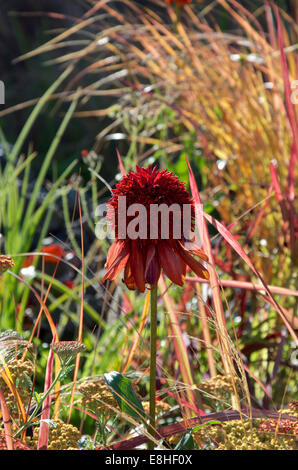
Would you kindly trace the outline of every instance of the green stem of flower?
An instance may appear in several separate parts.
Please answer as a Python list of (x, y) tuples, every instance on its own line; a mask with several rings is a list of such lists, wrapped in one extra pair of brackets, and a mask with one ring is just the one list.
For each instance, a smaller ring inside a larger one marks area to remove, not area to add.
[(178, 26), (180, 19), (180, 7), (178, 3), (176, 3), (175, 6), (175, 11), (176, 15), (174, 27), (175, 33), (179, 32), (178, 31)]
[(56, 377), (51, 384), (51, 385), (44, 395), (42, 397), (30, 416), (20, 429), (15, 433), (14, 438), (15, 438), (20, 434), (29, 426), (40, 410), (44, 401), (51, 392), (55, 386), (60, 380), (64, 372), (64, 369), (70, 364), (71, 360), (66, 360), (65, 363), (61, 362), (61, 367), (59, 372)]
[[(151, 288), (151, 308), (150, 331), (150, 389), (149, 398), (150, 408), (149, 415), (150, 413), (149, 428), (149, 433), (154, 436), (155, 432), (155, 416), (156, 394), (156, 351), (157, 329), (157, 286)], [(148, 445), (148, 450), (154, 450), (154, 442), (149, 440)]]

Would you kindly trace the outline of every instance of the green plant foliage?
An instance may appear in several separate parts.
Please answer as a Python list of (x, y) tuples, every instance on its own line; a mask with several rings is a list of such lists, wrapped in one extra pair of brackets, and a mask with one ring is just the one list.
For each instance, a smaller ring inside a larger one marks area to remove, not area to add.
[(112, 372), (104, 374), (104, 377), (107, 384), (111, 389), (116, 399), (121, 410), (131, 416), (139, 420), (145, 417), (145, 413), (141, 401), (134, 390), (129, 379), (116, 371), (112, 371)]

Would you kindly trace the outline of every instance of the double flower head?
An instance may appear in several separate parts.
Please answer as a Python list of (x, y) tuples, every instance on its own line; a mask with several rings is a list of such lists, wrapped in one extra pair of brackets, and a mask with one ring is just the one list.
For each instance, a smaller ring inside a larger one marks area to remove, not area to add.
[[(115, 233), (115, 240), (109, 250), (105, 266), (106, 272), (103, 280), (114, 280), (124, 268), (124, 282), (129, 289), (144, 292), (146, 285), (156, 286), (162, 271), (175, 284), (180, 286), (184, 284), (187, 265), (198, 276), (209, 280), (209, 274), (206, 268), (194, 256), (200, 257), (202, 261), (208, 261), (208, 257), (199, 247), (197, 243), (187, 238), (194, 226), (195, 214), (194, 204), (185, 188), (184, 184), (178, 178), (168, 171), (150, 167), (146, 168), (136, 167), (136, 171), (131, 171), (118, 183), (108, 204), (108, 217)], [(124, 216), (125, 226), (124, 234), (119, 221), (123, 221), (120, 202), (124, 197), (127, 209), (135, 205), (144, 209), (143, 217), (138, 220), (143, 226), (139, 228), (139, 233), (145, 233), (146, 237), (130, 236), (130, 228), (133, 223), (133, 216)], [(162, 218), (162, 211), (156, 212), (157, 217), (152, 219), (151, 209), (156, 207), (169, 208), (175, 207), (174, 211), (169, 214), (166, 235), (164, 233), (164, 222)], [(180, 228), (185, 226), (184, 215), (187, 211), (190, 216), (190, 226), (188, 232), (177, 230), (177, 226)]]

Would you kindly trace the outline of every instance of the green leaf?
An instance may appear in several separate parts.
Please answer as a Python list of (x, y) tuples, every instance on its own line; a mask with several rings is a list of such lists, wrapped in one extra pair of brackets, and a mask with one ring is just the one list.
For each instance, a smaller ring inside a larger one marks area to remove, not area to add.
[(72, 364), (73, 365), (66, 366), (62, 372), (61, 371), (60, 379), (61, 381), (66, 377), (71, 374), (72, 370), (73, 371), (75, 366)]
[(116, 371), (109, 372), (111, 373), (104, 374), (104, 378), (107, 384), (111, 389), (112, 392), (116, 399), (121, 410), (127, 414), (137, 419), (145, 418), (145, 413), (140, 399), (139, 399), (132, 386), (129, 379)]
[(181, 439), (178, 443), (175, 448), (175, 450), (193, 450), (195, 447), (195, 443), (193, 437), (193, 433), (196, 432), (203, 427), (209, 425), (215, 425), (222, 424), (220, 421), (212, 420), (205, 423), (203, 423), (187, 430)]
[(175, 448), (175, 450), (193, 450), (194, 448), (194, 440), (192, 434), (192, 429), (186, 432), (178, 443)]
[(201, 428), (208, 425), (220, 425), (222, 424), (221, 421), (216, 420), (212, 420), (207, 422), (196, 426), (190, 431), (195, 432), (196, 432)]
[(215, 106), (214, 109), (214, 111), (217, 117), (221, 120), (222, 120), (224, 116), (223, 113), (222, 109), (218, 106)]

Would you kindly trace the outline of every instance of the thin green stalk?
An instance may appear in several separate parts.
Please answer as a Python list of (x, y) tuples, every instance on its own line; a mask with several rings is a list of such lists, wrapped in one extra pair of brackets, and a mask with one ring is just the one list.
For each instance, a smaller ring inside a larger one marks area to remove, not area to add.
[(51, 385), (47, 391), (42, 396), (39, 402), (37, 403), (35, 408), (32, 413), (28, 419), (19, 430), (15, 433), (14, 438), (16, 437), (24, 431), (31, 423), (37, 415), (41, 408), (43, 403), (48, 396), (65, 373), (66, 369), (70, 364), (72, 360), (72, 358), (68, 358), (65, 362), (61, 362), (61, 367), (56, 377), (51, 384)]
[[(150, 389), (149, 398), (150, 408), (149, 433), (154, 436), (155, 432), (155, 423), (156, 385), (156, 351), (157, 329), (157, 286), (151, 288), (151, 308), (150, 331)], [(154, 442), (149, 440), (148, 445), (148, 450), (154, 450)]]
[(175, 8), (175, 12), (176, 14), (174, 27), (175, 33), (178, 33), (178, 25), (180, 21), (180, 7), (178, 3), (176, 3)]

